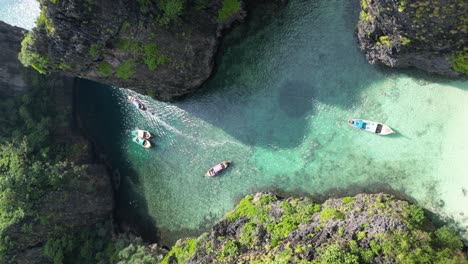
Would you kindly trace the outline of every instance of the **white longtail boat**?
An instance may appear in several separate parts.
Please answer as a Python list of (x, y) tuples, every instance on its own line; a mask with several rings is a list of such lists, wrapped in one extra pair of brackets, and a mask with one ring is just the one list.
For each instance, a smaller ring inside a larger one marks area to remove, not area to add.
[(128, 96), (128, 99), (132, 104), (133, 105), (138, 109), (142, 110), (146, 110), (146, 108), (139, 100), (132, 96)]
[(141, 130), (137, 129), (135, 131), (134, 129), (131, 133), (133, 137), (136, 137), (144, 139), (150, 139), (152, 137), (151, 133), (145, 130)]
[(378, 123), (377, 122), (360, 119), (348, 119), (348, 124), (353, 127), (364, 130), (368, 132), (369, 132), (381, 135), (387, 135), (395, 133), (390, 127), (384, 124)]
[(142, 138), (135, 137), (134, 139), (133, 137), (133, 141), (139, 145), (145, 148), (150, 148), (152, 146), (150, 141)]
[(232, 161), (227, 160), (229, 161), (224, 161), (216, 165), (206, 172), (205, 176), (210, 177), (216, 176), (218, 174), (225, 170), (232, 162)]

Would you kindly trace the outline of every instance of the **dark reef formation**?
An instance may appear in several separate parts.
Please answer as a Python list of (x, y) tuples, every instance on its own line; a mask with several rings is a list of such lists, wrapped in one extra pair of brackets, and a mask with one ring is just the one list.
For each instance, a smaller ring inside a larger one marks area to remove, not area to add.
[(226, 214), (225, 218), (213, 227), (211, 231), (196, 238), (179, 240), (161, 263), (342, 263), (466, 263), (467, 257), (460, 239), (446, 227), (436, 229), (426, 218), (422, 209), (409, 203), (384, 194), (360, 194), (354, 197), (345, 197), (341, 199), (330, 199), (321, 204), (316, 203), (306, 198), (295, 198), (281, 199), (273, 194), (258, 193), (258, 194), (244, 198), (234, 210)]
[(172, 0), (125, 0), (117, 1), (111, 0), (89, 1), (65, 0), (56, 1), (50, 0), (41, 0), (42, 12), (33, 31), (26, 36), (20, 58), (25, 65), (30, 65), (42, 73), (61, 72), (70, 76), (77, 76), (120, 87), (132, 89), (142, 94), (146, 94), (162, 100), (169, 100), (190, 93), (200, 86), (211, 74), (214, 64), (214, 58), (222, 31), (246, 15), (239, 0), (198, 0), (192, 1)]
[(429, 72), (449, 76), (456, 76), (462, 74), (468, 74), (468, 2), (463, 0), (437, 0), (433, 1), (425, 0), (362, 0), (360, 19), (358, 25), (358, 32), (359, 46), (370, 63), (378, 63), (394, 67), (408, 67), (412, 66)]
[(24, 80), (24, 73), (30, 69), (27, 69), (18, 61), (17, 56), (21, 48), (20, 44), (24, 36), (23, 29), (9, 25), (1, 21), (0, 22), (0, 73), (0, 97), (7, 97), (16, 95), (27, 90), (27, 86)]

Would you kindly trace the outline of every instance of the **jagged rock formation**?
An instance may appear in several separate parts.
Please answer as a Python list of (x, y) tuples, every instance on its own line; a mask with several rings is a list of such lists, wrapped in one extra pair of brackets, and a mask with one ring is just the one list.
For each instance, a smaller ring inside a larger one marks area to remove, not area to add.
[(17, 55), (20, 51), (21, 46), (19, 45), (24, 36), (23, 32), (24, 30), (18, 27), (11, 26), (1, 21), (0, 22), (0, 73), (0, 97), (7, 97), (16, 95), (27, 90), (27, 86), (23, 78), (26, 71), (29, 71), (17, 60)]
[(433, 1), (423, 0), (399, 0), (395, 1), (385, 0), (362, 0), (360, 19), (358, 25), (358, 32), (359, 46), (370, 63), (379, 63), (394, 67), (415, 67), (433, 73), (450, 76), (456, 76), (462, 74), (468, 74), (468, 2), (463, 0), (437, 0)]
[(464, 263), (468, 260), (466, 254), (462, 252), (463, 244), (459, 238), (446, 227), (436, 230), (426, 218), (422, 209), (409, 203), (384, 194), (360, 194), (354, 197), (328, 200), (322, 204), (317, 204), (306, 198), (293, 198), (283, 199), (271, 194), (258, 193), (258, 194), (244, 198), (234, 210), (226, 214), (225, 218), (213, 227), (211, 231), (196, 238), (179, 240), (161, 263), (315, 263), (425, 263)]
[(20, 58), (25, 65), (30, 65), (42, 73), (60, 71), (70, 76), (77, 76), (120, 87), (130, 88), (140, 93), (150, 95), (162, 100), (168, 100), (192, 92), (210, 76), (214, 63), (214, 57), (222, 30), (230, 26), (234, 21), (242, 19), (245, 15), (239, 0), (216, 0), (212, 1), (202, 0), (189, 1), (177, 0), (119, 0), (84, 1), (70, 0), (41, 0), (42, 13), (37, 22), (37, 27), (25, 38)]

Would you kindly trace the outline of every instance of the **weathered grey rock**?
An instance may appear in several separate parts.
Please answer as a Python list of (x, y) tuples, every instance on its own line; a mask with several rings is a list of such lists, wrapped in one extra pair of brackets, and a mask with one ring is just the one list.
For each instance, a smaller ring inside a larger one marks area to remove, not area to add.
[(468, 27), (466, 23), (468, 10), (468, 5), (467, 1), (449, 0), (426, 1), (416, 0), (403, 0), (399, 1), (387, 0), (361, 0), (361, 14), (357, 34), (359, 41), (359, 46), (366, 56), (367, 60), (372, 64), (377, 63), (393, 67), (415, 67), (431, 73), (435, 73), (448, 76), (457, 76), (461, 74), (452, 68), (452, 57), (456, 56), (457, 52), (466, 52), (468, 37)]
[(12, 26), (0, 21), (0, 97), (5, 97), (14, 96), (27, 90), (27, 85), (24, 79), (25, 72), (28, 71), (18, 60), (18, 54), (20, 50), (20, 43), (24, 36), (23, 32), (26, 31), (18, 27)]
[[(55, 101), (50, 110), (53, 116), (59, 115), (64, 119), (57, 123), (52, 135), (56, 144), (75, 144), (84, 148), (79, 154), (68, 157), (76, 164), (86, 165), (87, 169), (79, 176), (74, 178), (67, 184), (44, 195), (34, 205), (37, 215), (24, 219), (19, 223), (11, 227), (7, 235), (14, 245), (14, 251), (8, 260), (0, 260), (0, 263), (48, 263), (43, 256), (43, 248), (51, 234), (55, 234), (61, 230), (73, 232), (85, 227), (91, 227), (97, 224), (111, 219), (114, 205), (112, 185), (107, 170), (104, 165), (96, 164), (88, 141), (73, 130), (73, 79), (54, 75), (45, 80), (31, 77), (40, 77), (38, 72), (25, 68), (18, 60), (18, 55), (23, 37), (23, 30), (19, 28), (0, 22), (0, 97), (9, 96), (15, 96), (26, 91), (32, 85), (29, 81), (34, 78), (36, 82), (49, 81), (57, 85), (49, 99)], [(34, 85), (42, 85), (40, 82)]]
[[(58, 1), (54, 4), (47, 0), (40, 3), (47, 19), (43, 24), (33, 29), (32, 44), (28, 45), (28, 50), (46, 58), (48, 62), (38, 67), (47, 72), (59, 71), (71, 76), (77, 76), (112, 85), (131, 89), (143, 94), (147, 94), (162, 100), (169, 100), (190, 93), (200, 86), (211, 74), (214, 64), (214, 58), (222, 31), (232, 25), (235, 21), (242, 20), (245, 15), (242, 7), (225, 21), (219, 22), (218, 13), (223, 3), (219, 0), (208, 1), (206, 6), (201, 7), (192, 1), (187, 3), (181, 16), (169, 22), (163, 22), (164, 13), (159, 4), (163, 1), (147, 1), (147, 5), (139, 5), (144, 1), (122, 0), (116, 1), (112, 0), (90, 1), (64, 0)], [(109, 69), (107, 73), (103, 70), (104, 64)], [(151, 56), (153, 66), (148, 65)]]

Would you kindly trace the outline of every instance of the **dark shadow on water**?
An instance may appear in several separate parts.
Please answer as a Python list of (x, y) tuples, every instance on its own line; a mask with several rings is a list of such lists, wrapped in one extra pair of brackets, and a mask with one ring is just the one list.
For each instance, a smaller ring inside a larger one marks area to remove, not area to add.
[(434, 83), (438, 83), (451, 86), (463, 90), (468, 90), (468, 82), (467, 84), (468, 79), (466, 76), (462, 77), (451, 77), (441, 76), (436, 74), (432, 74), (415, 68), (406, 68), (404, 69), (394, 69), (394, 70), (407, 75), (414, 79), (418, 84), (422, 86), (429, 85)]
[[(277, 34), (289, 34), (291, 18), (286, 16), (287, 8), (274, 11), (274, 15), (265, 16), (265, 9), (251, 10), (247, 21), (230, 32), (223, 41), (217, 60), (218, 66), (213, 75), (198, 93), (174, 104), (193, 115), (223, 130), (245, 144), (261, 146), (267, 148), (293, 148), (299, 146), (308, 130), (308, 117), (313, 115), (318, 102), (347, 109), (352, 107), (360, 101), (360, 91), (376, 81), (381, 80), (382, 75), (393, 74), (381, 70), (378, 66), (369, 65), (355, 44), (357, 40), (353, 37), (354, 25), (348, 21), (357, 21), (359, 14), (359, 3), (345, 2), (345, 9), (351, 11), (346, 13), (343, 23), (347, 29), (346, 37), (338, 37), (339, 41), (329, 43), (329, 47), (322, 49), (311, 48), (307, 45), (301, 44), (300, 48), (310, 49), (310, 59), (295, 58), (297, 52), (295, 42), (315, 41), (315, 36), (307, 30), (296, 34), (300, 36), (305, 34), (304, 40), (294, 39), (284, 40), (273, 36)], [(311, 9), (313, 18), (320, 16), (320, 10)], [(317, 6), (319, 2), (307, 2), (306, 5)], [(274, 34), (271, 27), (275, 27)], [(333, 32), (326, 32), (324, 36)]]
[(396, 129), (392, 127), (392, 130), (396, 133), (388, 135), (387, 135), (384, 137), (391, 138), (405, 138), (411, 140), (413, 139), (411, 138), (406, 136), (400, 132)]
[(77, 79), (76, 103), (80, 126), (88, 138), (93, 142), (100, 157), (112, 171), (118, 170), (120, 175), (120, 188), (115, 193), (116, 207), (115, 212), (115, 217), (121, 231), (132, 231), (143, 237), (147, 242), (159, 242), (160, 238), (160, 234), (156, 227), (156, 223), (152, 217), (148, 214), (148, 206), (144, 197), (132, 187), (141, 185), (138, 173), (133, 169), (133, 165), (129, 162), (120, 148), (124, 143), (122, 140), (124, 134), (130, 134), (129, 130), (125, 128), (122, 111), (126, 105), (121, 105), (118, 97), (114, 96), (112, 90), (115, 88), (87, 80)]

